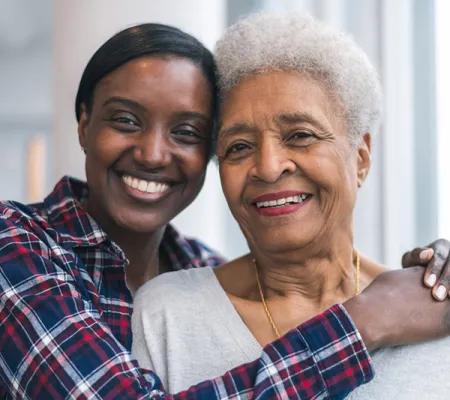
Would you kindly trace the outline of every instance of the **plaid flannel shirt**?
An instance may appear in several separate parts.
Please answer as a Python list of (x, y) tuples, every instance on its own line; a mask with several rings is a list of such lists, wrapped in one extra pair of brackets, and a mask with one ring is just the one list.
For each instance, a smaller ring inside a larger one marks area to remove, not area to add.
[[(125, 283), (125, 268), (127, 261), (121, 249), (113, 243), (81, 206), (87, 195), (86, 183), (67, 177), (62, 179), (43, 203), (28, 205), (12, 202), (0, 202), (0, 398), (31, 399), (256, 399), (341, 399), (357, 386), (371, 380), (373, 375), (369, 356), (355, 327), (342, 306), (335, 306), (265, 348), (259, 360), (236, 368), (218, 379), (201, 383), (185, 392), (171, 395), (165, 393), (158, 377), (151, 371), (141, 369), (130, 353), (132, 336), (131, 330), (132, 296)], [(173, 270), (222, 264), (223, 259), (197, 241), (184, 238), (168, 226), (160, 249), (171, 261)]]

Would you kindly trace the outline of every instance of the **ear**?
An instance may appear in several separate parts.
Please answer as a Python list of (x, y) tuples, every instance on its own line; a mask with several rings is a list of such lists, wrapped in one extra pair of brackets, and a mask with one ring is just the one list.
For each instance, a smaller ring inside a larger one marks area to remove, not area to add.
[(79, 142), (81, 147), (86, 154), (86, 152), (88, 141), (88, 134), (89, 116), (87, 112), (86, 108), (84, 104), (82, 104), (81, 107), (81, 115), (78, 124), (78, 130)]
[(357, 181), (358, 187), (361, 187), (367, 176), (369, 172), (371, 164), (371, 135), (367, 131), (362, 138), (358, 146), (358, 154), (357, 177)]

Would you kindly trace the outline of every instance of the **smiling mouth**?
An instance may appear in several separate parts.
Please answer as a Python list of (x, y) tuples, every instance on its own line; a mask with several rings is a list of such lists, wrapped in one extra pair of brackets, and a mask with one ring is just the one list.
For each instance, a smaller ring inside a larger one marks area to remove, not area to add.
[(255, 203), (256, 207), (260, 209), (269, 208), (279, 208), (287, 206), (296, 204), (300, 204), (310, 198), (313, 195), (307, 194), (302, 194), (300, 195), (292, 196), (276, 199), (278, 200), (263, 201)]
[(136, 190), (142, 193), (151, 194), (162, 194), (166, 192), (170, 189), (171, 185), (165, 183), (140, 179), (129, 175), (123, 175), (122, 180), (125, 184), (131, 188)]

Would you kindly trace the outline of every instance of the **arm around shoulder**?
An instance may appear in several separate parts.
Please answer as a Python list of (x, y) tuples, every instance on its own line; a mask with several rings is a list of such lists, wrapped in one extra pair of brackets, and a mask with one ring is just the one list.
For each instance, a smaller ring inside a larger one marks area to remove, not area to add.
[[(171, 399), (220, 398), (238, 396), (249, 398), (275, 398), (281, 394), (299, 393), (304, 400), (324, 393), (338, 399), (372, 377), (369, 363), (355, 329), (343, 310), (338, 305), (265, 348), (261, 358), (252, 363), (238, 367), (219, 378), (199, 384), (182, 393), (171, 395), (165, 394), (157, 376), (152, 372), (141, 369), (131, 355), (116, 339), (98, 311), (77, 285), (77, 281), (67, 270), (63, 257), (58, 258), (53, 249), (28, 225), (11, 215), (0, 220), (0, 383), (0, 397), (9, 395), (15, 398), (48, 398), (149, 399)], [(330, 368), (340, 372), (336, 379), (331, 380)], [(339, 360), (343, 348), (349, 357)]]

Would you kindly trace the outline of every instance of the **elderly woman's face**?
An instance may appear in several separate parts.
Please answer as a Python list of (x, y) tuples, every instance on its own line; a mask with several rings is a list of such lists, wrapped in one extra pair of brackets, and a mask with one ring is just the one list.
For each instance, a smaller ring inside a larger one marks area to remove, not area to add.
[(347, 125), (338, 104), (320, 84), (308, 77), (284, 72), (272, 72), (245, 79), (230, 91), (222, 107), (217, 153), (218, 153), (222, 186), (231, 211), (238, 222), (251, 246), (257, 245), (271, 251), (285, 251), (307, 245), (317, 239), (322, 242), (335, 234), (352, 235), (352, 214), (356, 198), (357, 189), (364, 179), (370, 166), (370, 135), (366, 134), (358, 146), (352, 146), (349, 141)]

